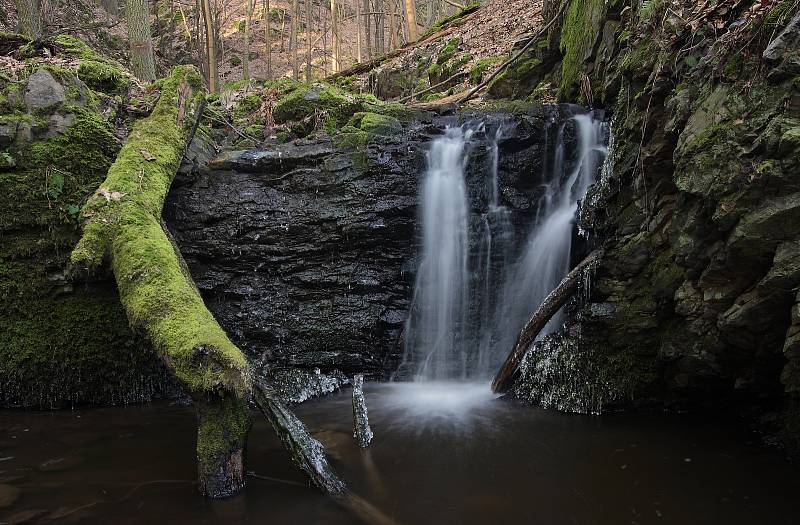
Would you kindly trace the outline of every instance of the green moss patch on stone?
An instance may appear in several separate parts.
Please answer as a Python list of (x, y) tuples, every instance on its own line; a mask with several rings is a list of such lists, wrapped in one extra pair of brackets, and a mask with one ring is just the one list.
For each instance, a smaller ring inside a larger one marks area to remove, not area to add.
[(495, 56), (491, 57), (487, 57), (477, 60), (470, 69), (469, 74), (469, 79), (470, 83), (476, 85), (483, 81), (484, 75), (489, 68), (504, 61), (506, 57), (500, 56)]
[(579, 81), (585, 60), (590, 56), (596, 40), (600, 35), (600, 31), (605, 14), (605, 0), (571, 0), (561, 31), (560, 48), (563, 54), (559, 92), (564, 97)]

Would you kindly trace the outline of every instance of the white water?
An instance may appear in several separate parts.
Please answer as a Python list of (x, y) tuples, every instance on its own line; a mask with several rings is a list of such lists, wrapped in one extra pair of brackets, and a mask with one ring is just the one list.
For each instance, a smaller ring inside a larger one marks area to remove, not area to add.
[(466, 325), (468, 293), (468, 205), (464, 171), (466, 141), (471, 134), (459, 128), (448, 128), (445, 135), (433, 141), (428, 157), (428, 167), (421, 193), (421, 220), (423, 237), (422, 258), (418, 272), (411, 312), (406, 328), (406, 345), (404, 361), (414, 363), (414, 378), (418, 380), (433, 380), (465, 378), (467, 371), (467, 355), (464, 351), (464, 333)]
[[(481, 388), (486, 389), (484, 381), (492, 377), (513, 345), (519, 331), (532, 313), (569, 270), (574, 220), (579, 201), (592, 183), (601, 159), (605, 153), (603, 123), (587, 115), (576, 115), (559, 126), (552, 161), (545, 169), (545, 186), (531, 230), (521, 249), (514, 250), (514, 231), (509, 210), (502, 205), (498, 174), (500, 129), (494, 136), (489, 148), (486, 212), (480, 218), (475, 246), (474, 268), (469, 269), (469, 207), (465, 181), (466, 146), (471, 134), (456, 128), (448, 129), (445, 135), (433, 141), (428, 157), (428, 169), (423, 183), (421, 203), (422, 255), (417, 277), (411, 311), (405, 333), (406, 346), (402, 368), (413, 371), (414, 380), (431, 382), (413, 396), (419, 404), (470, 407), (469, 394), (457, 403), (448, 403), (446, 399), (473, 391), (473, 386), (455, 387), (450, 383), (443, 389), (441, 381), (481, 381)], [(575, 130), (575, 151), (565, 151), (565, 132)], [(548, 325), (542, 334), (558, 329), (562, 321), (560, 313)], [(421, 403), (427, 396), (433, 396), (437, 403)]]
[[(564, 133), (564, 124), (559, 129), (551, 172), (538, 212), (538, 219), (527, 240), (519, 263), (504, 287), (496, 316), (496, 344), (481, 350), (489, 354), (481, 356), (480, 362), (489, 364), (488, 368), (483, 368), (478, 372), (485, 377), (491, 377), (515, 343), (517, 335), (535, 310), (568, 272), (570, 263), (573, 224), (579, 201), (593, 182), (598, 167), (599, 158), (605, 154), (603, 123), (595, 120), (589, 115), (579, 115), (572, 117), (577, 133), (577, 157), (572, 169), (566, 173)], [(540, 337), (557, 329), (563, 321), (563, 315), (559, 311), (541, 332)]]

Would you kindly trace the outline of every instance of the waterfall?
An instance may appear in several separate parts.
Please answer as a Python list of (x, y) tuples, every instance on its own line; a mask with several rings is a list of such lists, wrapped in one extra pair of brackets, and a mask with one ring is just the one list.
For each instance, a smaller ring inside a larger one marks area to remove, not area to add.
[(465, 132), (460, 128), (448, 128), (443, 136), (434, 140), (428, 155), (428, 166), (421, 192), (422, 257), (417, 276), (411, 314), (406, 325), (406, 345), (404, 362), (414, 363), (414, 378), (427, 380), (465, 378), (467, 371), (467, 355), (464, 351), (464, 334), (466, 322), (468, 293), (468, 201), (464, 178), (465, 144), (472, 132)]
[[(566, 125), (561, 125), (557, 135), (551, 173), (538, 209), (536, 222), (524, 246), (518, 265), (505, 284), (499, 304), (500, 312), (495, 315), (499, 322), (496, 329), (495, 345), (481, 349), (489, 354), (482, 357), (481, 362), (489, 363), (490, 367), (478, 371), (485, 377), (489, 377), (496, 372), (498, 365), (514, 345), (518, 334), (533, 312), (569, 271), (572, 239), (573, 223), (579, 202), (593, 181), (599, 165), (599, 158), (605, 155), (603, 122), (593, 119), (591, 115), (584, 114), (571, 117), (577, 136), (577, 154), (571, 169), (567, 171), (564, 136)], [(559, 311), (542, 331), (541, 336), (551, 332), (560, 327), (564, 315)]]
[[(501, 204), (498, 175), (500, 128), (490, 141), (487, 166), (486, 211), (479, 218), (474, 245), (478, 252), (470, 259), (468, 226), (470, 213), (464, 176), (467, 159), (465, 146), (472, 133), (450, 127), (445, 134), (432, 142), (421, 193), (422, 254), (405, 334), (406, 343), (402, 369), (411, 370), (415, 380), (444, 380), (487, 379), (493, 375), (513, 345), (520, 330), (536, 308), (569, 271), (574, 220), (579, 201), (592, 183), (605, 151), (605, 124), (588, 114), (578, 114), (559, 125), (551, 159), (545, 158), (544, 186), (533, 223), (524, 243), (519, 247), (514, 245), (514, 228), (509, 210)], [(563, 320), (559, 312), (541, 333), (545, 334), (558, 328)], [(475, 268), (467, 268), (471, 259)]]

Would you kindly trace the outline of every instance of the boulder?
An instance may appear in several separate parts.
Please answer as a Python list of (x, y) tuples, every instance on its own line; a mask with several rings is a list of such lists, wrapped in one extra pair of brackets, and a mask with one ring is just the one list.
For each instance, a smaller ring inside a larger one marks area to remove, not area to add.
[(44, 111), (53, 110), (62, 105), (66, 100), (66, 96), (64, 88), (53, 76), (50, 72), (44, 69), (39, 69), (28, 78), (24, 94), (24, 99), (26, 106), (32, 110), (37, 110)]

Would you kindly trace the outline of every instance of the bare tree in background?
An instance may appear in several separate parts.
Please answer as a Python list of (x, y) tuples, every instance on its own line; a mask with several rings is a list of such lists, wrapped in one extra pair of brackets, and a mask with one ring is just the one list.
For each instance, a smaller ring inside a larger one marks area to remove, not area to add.
[(389, 36), (388, 41), (388, 51), (392, 51), (396, 46), (396, 27), (395, 23), (396, 9), (395, 11), (396, 5), (395, 0), (386, 0), (388, 13)]
[(156, 76), (148, 8), (146, 0), (126, 0), (125, 10), (131, 55), (131, 67), (134, 74), (142, 80), (151, 81), (155, 80)]
[(415, 0), (404, 0), (406, 21), (407, 28), (408, 34), (408, 41), (412, 42), (418, 39), (416, 20), (416, 11)]
[(210, 92), (217, 93), (219, 89), (219, 79), (217, 59), (216, 41), (217, 35), (216, 26), (210, 0), (199, 0), (201, 7), (205, 37), (206, 73)]
[(267, 79), (272, 80), (272, 52), (271, 29), (271, 17), (270, 0), (264, 0), (264, 10), (265, 32), (266, 63), (267, 67)]
[(106, 12), (114, 16), (119, 16), (119, 0), (101, 0), (100, 4)]
[(298, 47), (299, 21), (299, 4), (298, 0), (292, 0), (292, 9), (290, 31), (290, 38), (291, 60), (293, 71), (293, 77), (295, 81), (299, 81), (299, 68)]
[(338, 72), (340, 67), (339, 45), (338, 8), (336, 0), (330, 0), (331, 15), (332, 51), (332, 72)]
[(364, 12), (362, 13), (363, 17), (364, 31), (364, 43), (365, 47), (366, 59), (369, 60), (372, 58), (371, 36), (371, 19), (370, 12), (371, 14), (370, 4), (370, 0), (363, 0), (363, 4)]
[(40, 0), (16, 0), (16, 4), (18, 16), (18, 31), (25, 36), (36, 39), (41, 37), (43, 29), (42, 14), (42, 8)]
[(246, 0), (246, 14), (245, 19), (244, 42), (244, 48), (242, 64), (243, 66), (243, 80), (250, 80), (249, 68), (250, 56), (250, 38), (252, 18), (253, 9), (255, 8), (255, 0)]
[(361, 27), (363, 22), (361, 10), (361, 0), (354, 0), (356, 13), (356, 25), (357, 47), (357, 61), (358, 63), (362, 62), (363, 58), (363, 44), (361, 36)]
[(312, 40), (312, 0), (305, 0), (306, 25), (305, 29), (306, 39), (306, 82), (310, 83), (313, 79), (312, 62), (312, 49), (313, 45)]

